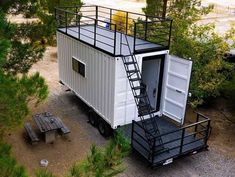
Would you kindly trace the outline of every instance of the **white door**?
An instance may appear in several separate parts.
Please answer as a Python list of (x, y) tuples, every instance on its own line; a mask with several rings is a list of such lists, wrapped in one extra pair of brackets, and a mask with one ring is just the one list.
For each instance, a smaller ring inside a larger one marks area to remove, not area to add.
[(162, 102), (162, 113), (168, 117), (178, 122), (179, 123), (183, 124), (185, 115), (187, 101), (189, 86), (191, 73), (192, 65), (192, 61), (183, 59), (175, 56), (169, 55), (168, 55), (166, 59), (166, 63), (164, 73), (163, 93)]

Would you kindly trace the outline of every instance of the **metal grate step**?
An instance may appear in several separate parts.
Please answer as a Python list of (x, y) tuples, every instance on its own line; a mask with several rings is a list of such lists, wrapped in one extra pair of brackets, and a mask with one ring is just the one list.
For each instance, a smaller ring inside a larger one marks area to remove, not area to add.
[[(132, 53), (126, 35), (125, 36), (126, 40), (129, 51), (129, 57), (127, 61), (126, 56), (123, 56), (122, 58), (129, 82), (138, 110), (140, 119), (141, 119), (143, 127), (144, 127), (145, 135), (148, 141), (149, 147), (150, 149), (154, 148), (152, 143), (153, 139), (152, 138), (157, 136), (158, 134), (159, 136), (159, 130), (153, 112), (152, 114), (152, 109), (150, 103), (145, 87), (140, 84), (144, 83), (142, 82), (140, 70), (137, 61), (135, 57)], [(157, 138), (156, 150), (159, 151), (163, 149), (164, 149), (162, 141), (161, 137)], [(132, 69), (128, 68), (131, 64)], [(137, 91), (139, 92), (140, 89), (141, 93), (137, 93)], [(146, 116), (148, 116), (148, 119), (145, 119)], [(135, 75), (135, 77), (132, 76)], [(138, 85), (135, 84), (138, 83)]]

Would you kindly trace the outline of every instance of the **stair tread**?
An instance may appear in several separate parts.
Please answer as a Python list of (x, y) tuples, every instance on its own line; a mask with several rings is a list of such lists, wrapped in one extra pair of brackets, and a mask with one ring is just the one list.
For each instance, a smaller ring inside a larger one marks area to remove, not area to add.
[(145, 87), (141, 86), (137, 86), (132, 88), (135, 90), (142, 89)]
[(132, 69), (134, 70), (128, 70), (125, 72), (130, 73), (136, 72), (136, 73), (140, 71), (136, 69)]
[(137, 95), (134, 97), (139, 98), (143, 98), (147, 96), (146, 94), (139, 94), (141, 95)]
[(139, 80), (140, 81), (142, 79), (138, 78), (131, 78), (128, 80), (133, 81), (138, 81)]
[(124, 64), (128, 65), (135, 64), (137, 63), (133, 61), (129, 62), (131, 61), (127, 62), (124, 62)]

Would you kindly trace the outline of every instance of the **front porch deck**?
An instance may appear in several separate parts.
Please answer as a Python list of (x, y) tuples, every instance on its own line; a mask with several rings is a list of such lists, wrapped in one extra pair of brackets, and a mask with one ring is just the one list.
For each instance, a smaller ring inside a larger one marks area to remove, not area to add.
[(202, 115), (198, 113), (196, 122), (183, 127), (178, 126), (172, 122), (168, 118), (162, 117), (156, 117), (157, 122), (160, 133), (161, 134), (157, 137), (161, 137), (163, 144), (165, 150), (161, 151), (157, 151), (158, 146), (157, 142), (151, 146), (149, 145), (145, 135), (144, 129), (141, 122), (137, 122), (133, 121), (133, 123), (120, 128), (124, 131), (125, 135), (131, 140), (132, 148), (142, 155), (149, 163), (152, 166), (164, 165), (173, 161), (173, 159), (178, 158), (181, 156), (186, 155), (191, 153), (195, 153), (199, 151), (207, 148), (207, 140), (209, 135), (210, 125), (210, 120)]

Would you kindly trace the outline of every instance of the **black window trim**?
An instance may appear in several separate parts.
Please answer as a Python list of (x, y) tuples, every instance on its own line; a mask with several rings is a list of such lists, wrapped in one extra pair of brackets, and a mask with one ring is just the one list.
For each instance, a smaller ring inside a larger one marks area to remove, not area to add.
[[(82, 77), (86, 78), (86, 64), (82, 61), (77, 58), (78, 57), (72, 56), (72, 70), (77, 73), (81, 75)], [(73, 68), (73, 60), (75, 60), (79, 62), (84, 65), (84, 75), (79, 72), (75, 71)]]

